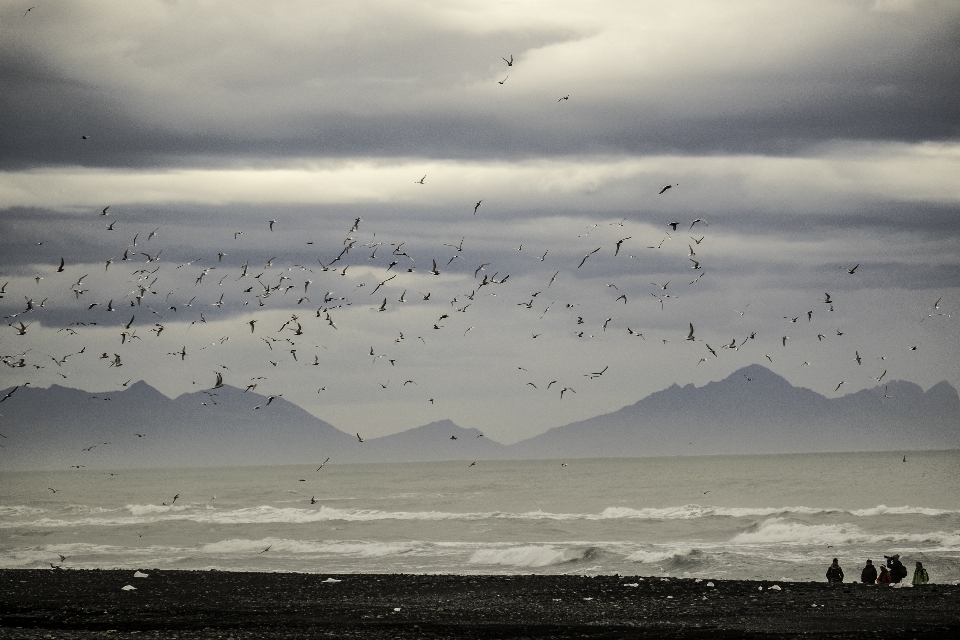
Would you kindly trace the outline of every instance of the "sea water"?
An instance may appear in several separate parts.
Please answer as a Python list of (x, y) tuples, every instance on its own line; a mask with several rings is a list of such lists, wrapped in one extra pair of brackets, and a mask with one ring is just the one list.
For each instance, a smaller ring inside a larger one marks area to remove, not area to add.
[(0, 472), (0, 568), (97, 568), (280, 571), (327, 573), (558, 573), (644, 575), (767, 580), (822, 580), (832, 558), (838, 557), (848, 580), (857, 579), (866, 558), (882, 564), (884, 555), (899, 554), (910, 571), (921, 560), (934, 582), (957, 583), (960, 573), (960, 450), (898, 453), (864, 453), (646, 458), (372, 464), (339, 464), (333, 459), (321, 468), (301, 466), (184, 469)]

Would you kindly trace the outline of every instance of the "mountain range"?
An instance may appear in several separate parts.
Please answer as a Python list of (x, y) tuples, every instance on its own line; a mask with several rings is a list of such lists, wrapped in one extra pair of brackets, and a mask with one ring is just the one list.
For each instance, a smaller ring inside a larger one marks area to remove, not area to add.
[(388, 436), (359, 440), (280, 397), (271, 398), (228, 386), (169, 398), (141, 380), (118, 392), (97, 394), (55, 385), (45, 389), (22, 386), (2, 404), (0, 459), (5, 470), (68, 467), (117, 468), (321, 463), (328, 457), (339, 462), (366, 462), (600, 457), (939, 449), (960, 448), (960, 399), (956, 389), (944, 381), (925, 391), (913, 382), (899, 381), (832, 399), (805, 388), (796, 387), (762, 365), (751, 365), (701, 387), (674, 385), (613, 412), (558, 427), (508, 446), (445, 419)]

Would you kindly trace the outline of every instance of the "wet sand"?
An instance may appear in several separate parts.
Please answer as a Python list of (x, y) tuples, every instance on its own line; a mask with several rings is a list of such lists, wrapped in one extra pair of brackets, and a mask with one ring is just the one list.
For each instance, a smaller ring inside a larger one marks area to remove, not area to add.
[(135, 579), (133, 570), (0, 570), (0, 638), (134, 638), (151, 637), (208, 638), (746, 638), (881, 638), (960, 637), (960, 585), (930, 585), (914, 588), (718, 580), (705, 580), (628, 576), (507, 576), (352, 574), (346, 575), (143, 570), (149, 577)]

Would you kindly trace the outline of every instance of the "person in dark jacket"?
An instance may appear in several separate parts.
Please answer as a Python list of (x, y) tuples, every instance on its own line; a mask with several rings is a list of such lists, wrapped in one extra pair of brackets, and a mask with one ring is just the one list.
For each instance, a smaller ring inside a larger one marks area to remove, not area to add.
[(873, 564), (871, 559), (867, 559), (866, 564), (861, 573), (861, 582), (864, 584), (875, 584), (878, 576), (877, 569)]
[(892, 556), (885, 556), (887, 562), (887, 566), (890, 570), (890, 575), (892, 583), (900, 583), (903, 578), (907, 577), (908, 573), (904, 565), (900, 562), (900, 558), (899, 554), (895, 554)]
[(838, 559), (834, 558), (832, 563), (825, 574), (829, 583), (838, 583), (843, 582), (844, 576), (842, 569), (838, 563)]

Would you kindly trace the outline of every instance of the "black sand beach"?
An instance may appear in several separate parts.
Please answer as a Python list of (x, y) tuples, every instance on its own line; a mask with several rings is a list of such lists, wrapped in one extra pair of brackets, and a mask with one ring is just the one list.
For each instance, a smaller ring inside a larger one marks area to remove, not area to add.
[(898, 589), (845, 584), (734, 581), (673, 579), (608, 576), (508, 576), (245, 573), (210, 571), (162, 571), (145, 569), (147, 578), (134, 578), (134, 570), (0, 570), (0, 638), (166, 637), (193, 638), (634, 638), (825, 638), (960, 637), (960, 585), (936, 585)]

